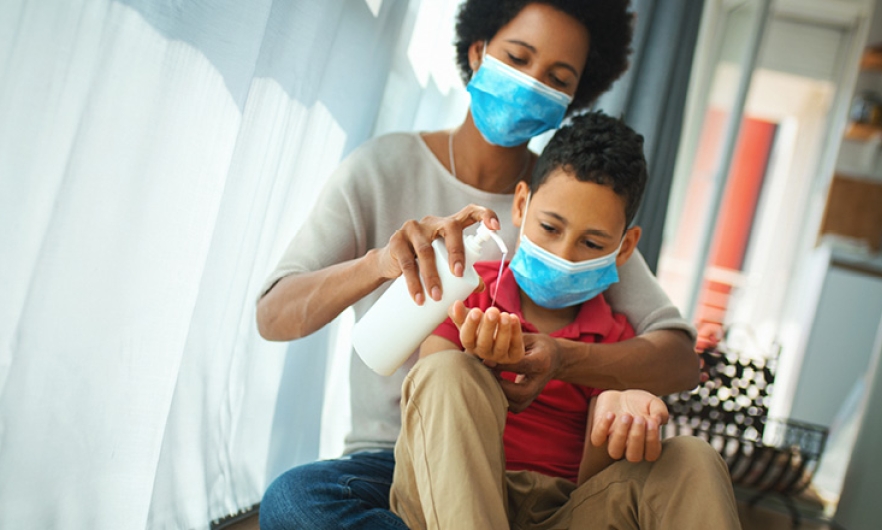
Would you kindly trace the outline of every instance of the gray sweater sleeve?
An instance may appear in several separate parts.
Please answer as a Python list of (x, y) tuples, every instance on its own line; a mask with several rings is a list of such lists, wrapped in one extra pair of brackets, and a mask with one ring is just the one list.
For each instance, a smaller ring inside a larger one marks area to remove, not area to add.
[(619, 268), (620, 281), (609, 288), (605, 296), (614, 311), (625, 314), (638, 335), (651, 331), (663, 329), (676, 329), (686, 331), (694, 341), (696, 337), (696, 330), (680, 313), (678, 309), (671, 301), (649, 269), (639, 250), (636, 250), (625, 264)]

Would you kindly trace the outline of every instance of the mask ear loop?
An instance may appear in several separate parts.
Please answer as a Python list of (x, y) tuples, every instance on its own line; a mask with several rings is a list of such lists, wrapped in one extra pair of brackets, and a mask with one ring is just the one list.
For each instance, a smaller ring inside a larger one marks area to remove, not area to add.
[[(500, 239), (497, 244), (501, 244), (500, 249), (503, 252), (497, 277), (497, 282), (491, 297), (491, 306), (495, 307), (499, 283), (499, 279), (502, 275), (506, 262), (505, 258), (509, 252)], [(523, 236), (524, 228), (526, 221), (526, 213), (527, 213), (531, 196), (531, 191), (527, 197), (521, 223), (519, 230), (519, 242)]]

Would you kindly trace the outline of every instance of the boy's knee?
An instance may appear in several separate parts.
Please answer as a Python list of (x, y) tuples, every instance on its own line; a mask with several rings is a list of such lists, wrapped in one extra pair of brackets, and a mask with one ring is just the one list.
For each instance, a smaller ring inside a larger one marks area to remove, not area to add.
[(662, 456), (665, 460), (666, 467), (678, 469), (685, 474), (695, 476), (707, 475), (711, 477), (717, 477), (729, 480), (728, 469), (720, 454), (708, 443), (700, 438), (689, 436), (677, 436), (664, 441), (662, 452)]
[[(485, 400), (489, 396), (495, 396), (503, 408), (507, 408), (507, 403), (495, 375), (478, 358), (457, 350), (449, 350), (434, 353), (420, 360), (411, 370), (404, 382), (402, 389), (403, 402), (409, 402), (411, 398), (419, 394), (423, 396), (438, 395), (437, 399), (446, 402), (457, 396), (464, 399), (481, 395)], [(457, 392), (450, 391), (458, 388)]]
[(408, 379), (418, 380), (420, 384), (433, 383), (439, 383), (445, 385), (458, 384), (464, 381), (479, 379), (486, 379), (493, 376), (480, 360), (473, 356), (457, 350), (448, 350), (434, 353), (424, 358), (420, 359), (408, 375)]

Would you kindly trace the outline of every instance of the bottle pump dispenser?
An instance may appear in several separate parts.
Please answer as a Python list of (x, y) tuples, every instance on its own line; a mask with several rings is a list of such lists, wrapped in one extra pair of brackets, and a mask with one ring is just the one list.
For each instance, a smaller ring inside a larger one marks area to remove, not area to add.
[(411, 297), (404, 277), (399, 277), (355, 325), (352, 334), (352, 342), (356, 351), (368, 367), (384, 376), (392, 375), (414, 353), (419, 346), (447, 316), (448, 309), (455, 301), (467, 298), (479, 285), (480, 279), (473, 265), (479, 258), (482, 245), (491, 238), (503, 253), (507, 254), (506, 245), (496, 233), (480, 223), (476, 234), (464, 237), (465, 263), (462, 277), (456, 277), (450, 270), (447, 250), (442, 239), (438, 238), (432, 242), (442, 290), (442, 297), (438, 302), (427, 296), (422, 306), (417, 305)]

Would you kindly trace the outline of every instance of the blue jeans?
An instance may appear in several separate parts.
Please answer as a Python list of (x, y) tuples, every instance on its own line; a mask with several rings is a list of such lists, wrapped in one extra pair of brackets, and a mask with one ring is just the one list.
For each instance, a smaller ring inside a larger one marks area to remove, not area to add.
[(279, 476), (268, 488), (261, 502), (259, 520), (261, 530), (297, 530), (375, 529), (408, 530), (401, 519), (389, 510), (389, 495), (395, 462), (393, 450), (356, 453), (339, 459), (320, 461), (296, 467)]

